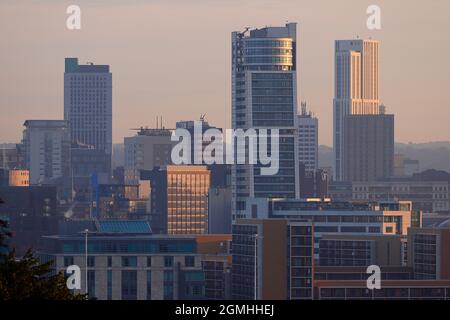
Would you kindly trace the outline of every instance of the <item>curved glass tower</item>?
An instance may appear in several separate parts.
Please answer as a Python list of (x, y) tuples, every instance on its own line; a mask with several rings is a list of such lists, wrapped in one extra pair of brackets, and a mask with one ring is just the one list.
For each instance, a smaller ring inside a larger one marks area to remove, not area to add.
[(296, 51), (296, 23), (289, 23), (282, 27), (269, 27), (232, 33), (232, 121), (233, 129), (280, 129), (279, 150), (280, 164), (278, 174), (271, 176), (261, 176), (259, 164), (234, 165), (232, 171), (233, 219), (247, 217), (251, 211), (248, 198), (292, 198), (299, 197), (298, 163), (295, 127), (297, 108)]

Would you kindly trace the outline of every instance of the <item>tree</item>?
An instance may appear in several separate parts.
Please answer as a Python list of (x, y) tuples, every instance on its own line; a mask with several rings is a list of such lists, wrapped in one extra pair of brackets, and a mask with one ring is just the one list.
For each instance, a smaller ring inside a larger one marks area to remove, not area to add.
[(14, 250), (7, 255), (5, 260), (0, 265), (0, 300), (21, 300), (34, 299), (57, 300), (85, 300), (87, 296), (79, 294), (75, 294), (66, 287), (66, 278), (62, 272), (56, 274), (52, 273), (52, 262), (42, 263), (34, 257), (30, 249), (21, 259), (16, 259)]
[(8, 252), (8, 241), (11, 235), (8, 225), (8, 221), (0, 217), (0, 300), (24, 300), (31, 299), (64, 300), (86, 300), (86, 295), (75, 294), (66, 287), (66, 278), (62, 272), (55, 274), (52, 270), (52, 261), (45, 263), (41, 263), (38, 259), (33, 256), (31, 249), (20, 259), (16, 258), (14, 249)]
[[(8, 221), (2, 218), (4, 217), (0, 216), (0, 262), (2, 262), (4, 258), (7, 254), (9, 250), (9, 247), (8, 242), (12, 235), (11, 230), (10, 232)], [(0, 204), (4, 202), (2, 200), (0, 197)]]

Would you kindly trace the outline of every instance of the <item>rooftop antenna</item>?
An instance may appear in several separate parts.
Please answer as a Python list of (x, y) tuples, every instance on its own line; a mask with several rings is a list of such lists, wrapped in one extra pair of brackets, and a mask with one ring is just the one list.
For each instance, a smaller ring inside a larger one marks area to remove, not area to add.
[(302, 101), (301, 104), (301, 113), (302, 115), (306, 115), (307, 111), (307, 105), (306, 101)]
[(200, 121), (204, 122), (205, 121), (206, 113), (205, 114), (201, 114), (200, 117)]

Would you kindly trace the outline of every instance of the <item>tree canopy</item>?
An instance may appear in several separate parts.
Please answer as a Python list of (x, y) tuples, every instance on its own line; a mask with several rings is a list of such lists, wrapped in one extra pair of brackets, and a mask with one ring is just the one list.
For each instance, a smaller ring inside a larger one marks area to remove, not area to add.
[[(38, 259), (34, 257), (30, 248), (21, 259), (16, 258), (14, 249), (8, 252), (0, 251), (0, 300), (27, 300), (31, 299), (60, 300), (82, 300), (86, 299), (86, 295), (75, 294), (67, 288), (65, 275), (62, 272), (56, 273), (52, 270), (52, 261), (45, 263), (41, 263)], [(8, 226), (8, 222), (0, 217), (0, 249), (8, 249), (8, 241), (11, 236)]]

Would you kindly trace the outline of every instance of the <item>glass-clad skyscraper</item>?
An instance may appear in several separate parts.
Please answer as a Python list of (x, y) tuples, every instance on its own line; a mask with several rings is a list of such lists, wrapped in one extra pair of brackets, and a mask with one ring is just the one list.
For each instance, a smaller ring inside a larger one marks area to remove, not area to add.
[[(282, 27), (269, 27), (232, 33), (232, 121), (233, 129), (270, 129), (279, 129), (279, 170), (276, 175), (266, 176), (261, 175), (259, 164), (239, 164), (233, 166), (232, 175), (233, 219), (244, 217), (244, 212), (248, 209), (246, 198), (250, 197), (263, 198), (293, 198), (299, 196), (298, 166), (295, 119), (297, 108), (296, 51), (296, 23), (289, 23)], [(248, 154), (248, 143), (245, 152)]]

